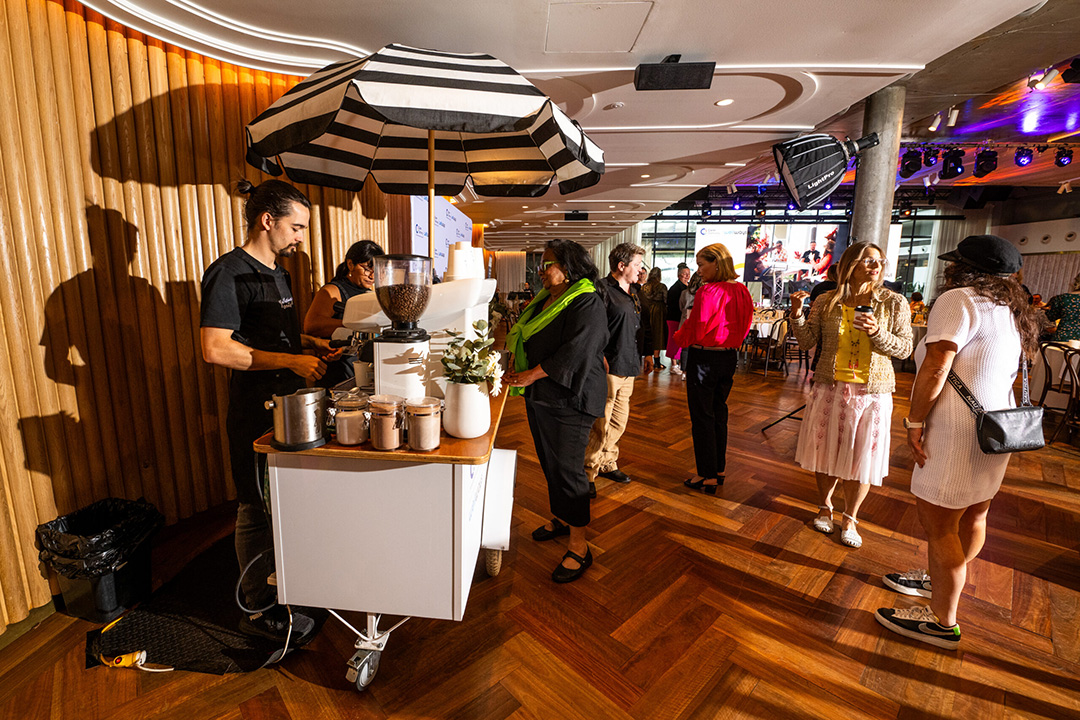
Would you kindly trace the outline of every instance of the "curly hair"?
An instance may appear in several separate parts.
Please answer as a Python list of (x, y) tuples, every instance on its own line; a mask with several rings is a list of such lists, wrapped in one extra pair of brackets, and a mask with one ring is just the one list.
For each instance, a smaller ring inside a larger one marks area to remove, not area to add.
[(584, 278), (591, 280), (596, 286), (599, 293), (604, 294), (603, 284), (599, 282), (599, 272), (590, 255), (581, 245), (574, 241), (561, 239), (553, 239), (546, 244), (545, 249), (551, 251), (555, 259), (561, 266), (571, 285)]
[(1042, 324), (1039, 319), (1038, 313), (1029, 302), (1027, 294), (1015, 277), (1002, 277), (982, 272), (966, 264), (953, 262), (948, 264), (944, 271), (944, 283), (941, 292), (959, 288), (970, 288), (979, 296), (991, 300), (994, 304), (1008, 307), (1013, 315), (1021, 340), (1024, 353), (1032, 362), (1038, 355), (1038, 338), (1042, 330)]

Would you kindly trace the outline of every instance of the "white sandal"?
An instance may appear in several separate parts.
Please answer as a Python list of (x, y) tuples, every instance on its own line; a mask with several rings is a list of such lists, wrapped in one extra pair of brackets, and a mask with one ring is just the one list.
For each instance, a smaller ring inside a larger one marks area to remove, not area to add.
[(840, 539), (841, 543), (849, 547), (856, 549), (862, 547), (862, 539), (860, 535), (857, 531), (854, 526), (860, 522), (845, 512), (842, 516), (851, 521), (852, 526), (841, 532)]
[(826, 505), (820, 505), (818, 510), (827, 510), (829, 513), (829, 517), (822, 517), (820, 514), (813, 519), (813, 528), (817, 531), (826, 534), (833, 534), (835, 527), (832, 517), (833, 507)]

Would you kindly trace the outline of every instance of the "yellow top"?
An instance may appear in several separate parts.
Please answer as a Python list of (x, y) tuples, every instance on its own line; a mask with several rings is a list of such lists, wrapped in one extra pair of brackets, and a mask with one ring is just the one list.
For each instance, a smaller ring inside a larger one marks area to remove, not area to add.
[(856, 329), (853, 325), (855, 311), (853, 307), (842, 306), (842, 311), (835, 365), (834, 377), (835, 381), (864, 384), (868, 383), (872, 350), (869, 337), (866, 332)]

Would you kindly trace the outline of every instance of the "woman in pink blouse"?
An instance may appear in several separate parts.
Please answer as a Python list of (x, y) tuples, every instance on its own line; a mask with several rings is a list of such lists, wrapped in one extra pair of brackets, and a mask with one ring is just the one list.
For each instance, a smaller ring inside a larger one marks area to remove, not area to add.
[(692, 429), (697, 475), (684, 481), (685, 486), (715, 496), (717, 487), (723, 484), (726, 460), (728, 408), (726, 402), (732, 386), (737, 363), (737, 353), (751, 326), (753, 303), (747, 288), (737, 280), (732, 257), (724, 245), (717, 243), (703, 248), (697, 253), (696, 260), (703, 283), (694, 296), (690, 317), (675, 334), (675, 340), (679, 347), (687, 348), (687, 396)]

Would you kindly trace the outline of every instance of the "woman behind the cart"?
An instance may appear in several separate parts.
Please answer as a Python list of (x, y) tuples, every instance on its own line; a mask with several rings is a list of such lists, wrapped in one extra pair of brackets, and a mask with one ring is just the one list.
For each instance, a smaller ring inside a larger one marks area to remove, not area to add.
[(594, 561), (586, 541), (586, 529), (590, 521), (589, 481), (584, 468), (586, 447), (594, 420), (603, 415), (607, 391), (603, 352), (608, 336), (605, 306), (600, 295), (599, 273), (586, 251), (576, 242), (556, 239), (546, 245), (539, 270), (543, 289), (524, 311), (507, 338), (507, 347), (512, 355), (512, 371), (506, 376), (512, 394), (524, 394), (528, 421), (540, 464), (547, 482), (552, 520), (534, 531), (531, 537), (539, 542), (569, 535), (568, 550), (551, 576), (554, 582), (565, 583), (577, 580)]

